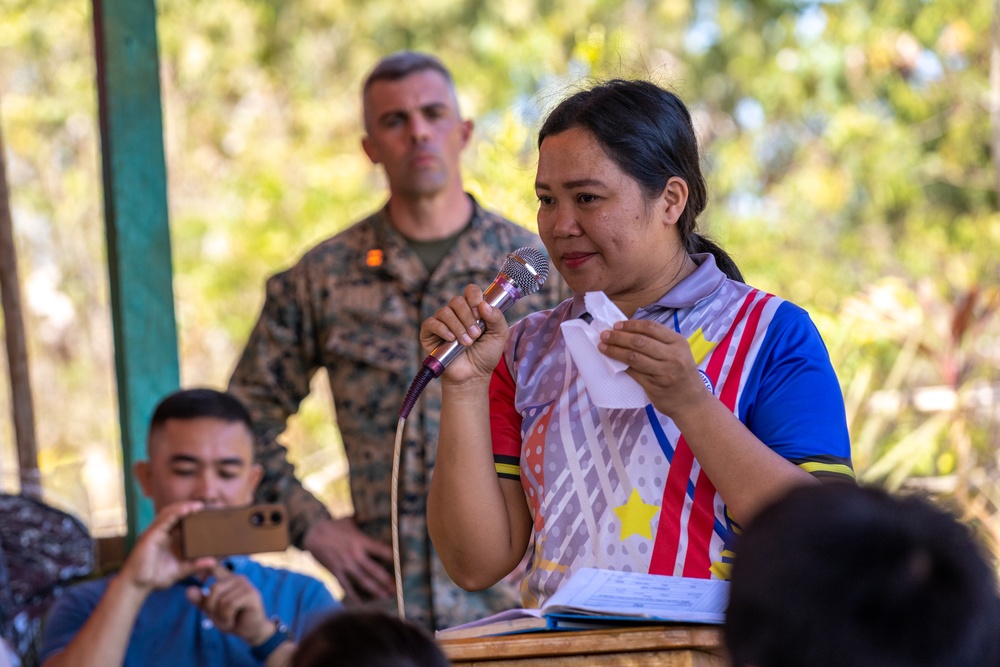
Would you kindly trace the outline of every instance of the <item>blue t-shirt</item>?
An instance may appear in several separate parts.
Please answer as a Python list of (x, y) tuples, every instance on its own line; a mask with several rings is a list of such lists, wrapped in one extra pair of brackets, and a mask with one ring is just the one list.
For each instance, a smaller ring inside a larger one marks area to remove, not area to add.
[[(228, 666), (257, 667), (263, 663), (252, 657), (249, 645), (237, 636), (219, 631), (200, 609), (187, 600), (184, 590), (200, 583), (190, 577), (166, 589), (152, 592), (137, 617), (123, 663), (124, 667)], [(298, 642), (325, 614), (341, 608), (321, 582), (306, 575), (264, 566), (245, 557), (231, 557), (225, 561), (236, 574), (244, 575), (260, 591), (266, 615), (278, 618), (290, 628), (290, 633)], [(103, 596), (112, 577), (83, 583), (67, 590), (53, 607), (45, 623), (42, 652), (40, 658), (42, 662), (65, 648), (77, 634)]]

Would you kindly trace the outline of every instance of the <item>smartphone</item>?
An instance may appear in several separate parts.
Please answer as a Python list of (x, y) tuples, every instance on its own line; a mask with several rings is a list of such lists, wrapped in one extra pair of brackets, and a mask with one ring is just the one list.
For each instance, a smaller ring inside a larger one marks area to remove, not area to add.
[(284, 551), (289, 545), (287, 514), (284, 506), (280, 504), (264, 504), (243, 507), (211, 509), (204, 510), (182, 517), (179, 527), (179, 551), (182, 557), (189, 559), (206, 556), (218, 557), (276, 551)]

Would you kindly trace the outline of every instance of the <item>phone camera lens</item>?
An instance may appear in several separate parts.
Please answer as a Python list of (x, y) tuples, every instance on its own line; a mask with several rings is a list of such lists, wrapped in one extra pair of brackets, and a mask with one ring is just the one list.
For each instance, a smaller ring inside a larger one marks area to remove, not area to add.
[(271, 512), (271, 520), (273, 524), (281, 524), (283, 516), (281, 512), (277, 511)]
[(252, 525), (257, 526), (262, 525), (264, 521), (264, 517), (262, 513), (256, 512), (258, 513), (253, 513), (250, 517), (250, 521)]

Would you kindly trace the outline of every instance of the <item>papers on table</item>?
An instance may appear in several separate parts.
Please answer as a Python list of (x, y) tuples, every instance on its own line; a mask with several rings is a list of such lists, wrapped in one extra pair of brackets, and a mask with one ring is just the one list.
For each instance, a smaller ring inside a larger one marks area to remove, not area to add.
[(627, 625), (662, 623), (694, 623), (723, 624), (730, 583), (720, 580), (696, 579), (639, 573), (619, 572), (584, 567), (573, 574), (553, 596), (539, 609), (516, 609), (504, 611), (489, 617), (437, 632), (438, 639), (455, 639), (547, 630), (589, 629)]

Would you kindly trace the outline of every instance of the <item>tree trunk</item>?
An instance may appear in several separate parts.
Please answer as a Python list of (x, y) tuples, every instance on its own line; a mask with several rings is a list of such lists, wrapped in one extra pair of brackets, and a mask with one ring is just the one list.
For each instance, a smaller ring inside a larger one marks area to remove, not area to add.
[(41, 494), (40, 475), (38, 470), (33, 408), (24, 324), (22, 312), (9, 193), (6, 178), (4, 145), (0, 129), (0, 288), (5, 326), (6, 346), (10, 376), (14, 432), (18, 455), (21, 495), (40, 500)]

